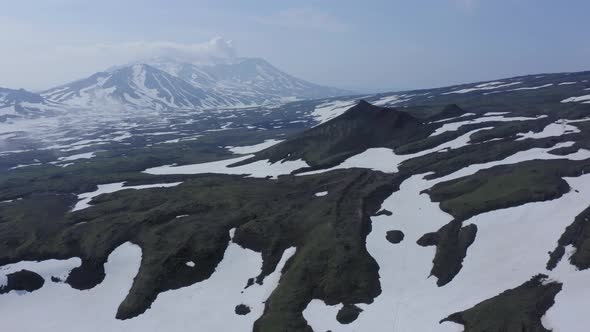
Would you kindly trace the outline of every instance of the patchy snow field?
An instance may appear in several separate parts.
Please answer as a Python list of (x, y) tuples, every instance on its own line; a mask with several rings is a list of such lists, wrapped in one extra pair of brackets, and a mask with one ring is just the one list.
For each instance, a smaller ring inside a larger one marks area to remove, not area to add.
[(398, 168), (404, 161), (434, 152), (455, 149), (469, 144), (471, 135), (479, 131), (490, 129), (493, 127), (486, 127), (471, 131), (451, 141), (442, 144), (434, 148), (421, 151), (413, 154), (397, 155), (392, 149), (386, 148), (370, 148), (361, 153), (346, 159), (343, 163), (328, 169), (312, 171), (298, 174), (299, 175), (306, 175), (322, 173), (337, 169), (360, 168), (365, 168), (388, 173), (393, 173), (398, 172)]
[(309, 166), (304, 160), (288, 161), (283, 161), (271, 163), (267, 160), (258, 161), (241, 166), (229, 167), (229, 165), (248, 159), (255, 155), (247, 155), (241, 157), (224, 160), (198, 164), (182, 165), (183, 166), (166, 165), (147, 169), (142, 172), (155, 175), (174, 174), (202, 174), (206, 173), (221, 174), (247, 175), (251, 177), (263, 178), (267, 177), (276, 178), (280, 175), (286, 175), (300, 168)]
[[(465, 224), (477, 224), (478, 232), (474, 243), (468, 250), (462, 269), (452, 282), (442, 287), (437, 287), (435, 278), (429, 278), (435, 247), (420, 247), (415, 243), (423, 234), (435, 231), (450, 221), (452, 217), (439, 209), (438, 204), (431, 202), (428, 195), (419, 193), (442, 180), (426, 181), (422, 175), (416, 175), (405, 181), (399, 189), (382, 204), (382, 208), (393, 212), (392, 216), (373, 217), (372, 230), (367, 239), (367, 249), (379, 264), (382, 293), (372, 304), (358, 304), (363, 311), (357, 320), (348, 325), (341, 325), (336, 320), (336, 313), (343, 305), (329, 306), (318, 300), (312, 301), (304, 311), (304, 316), (315, 331), (351, 332), (356, 331), (439, 331), (458, 332), (463, 330), (462, 326), (449, 322), (439, 324), (440, 320), (455, 312), (464, 310), (507, 289), (514, 288), (538, 273), (547, 273), (553, 279), (564, 283), (564, 291), (557, 296), (555, 306), (547, 312), (543, 323), (557, 331), (583, 332), (590, 322), (590, 317), (580, 311), (586, 306), (581, 306), (574, 310), (568, 310), (590, 296), (590, 288), (579, 285), (590, 272), (575, 272), (564, 257), (559, 268), (553, 272), (546, 272), (547, 252), (553, 249), (561, 233), (590, 202), (590, 175), (566, 179), (573, 190), (556, 200), (526, 204), (521, 206), (484, 213), (467, 220)], [(386, 240), (386, 232), (393, 229), (401, 230), (406, 236), (401, 243), (393, 245)], [(545, 220), (544, 227), (537, 227), (539, 220)]]
[(458, 122), (446, 123), (444, 125), (437, 129), (430, 136), (434, 136), (439, 135), (445, 132), (452, 131), (456, 131), (460, 128), (465, 125), (487, 122), (502, 122), (521, 121), (541, 119), (547, 117), (546, 115), (539, 116), (535, 117), (505, 117), (501, 115), (496, 115), (488, 113), (481, 117), (476, 119)]
[[(50, 276), (65, 276), (72, 269), (80, 264), (79, 259), (75, 258), (65, 261), (47, 261), (36, 263), (23, 262), (6, 266), (0, 269), (0, 276), (25, 268), (40, 274), (46, 278), (45, 285), (40, 289), (31, 293), (20, 293), (13, 291), (0, 297), (0, 303), (3, 329), (7, 331), (32, 332), (45, 331), (107, 331), (118, 332), (153, 331), (182, 332), (189, 331), (251, 331), (254, 321), (260, 317), (264, 309), (264, 302), (279, 283), (282, 269), (286, 262), (295, 252), (295, 247), (285, 250), (275, 271), (265, 278), (263, 285), (255, 284), (245, 289), (248, 279), (258, 275), (262, 267), (262, 258), (260, 254), (242, 247), (230, 241), (223, 259), (209, 279), (191, 286), (165, 292), (160, 294), (147, 312), (135, 318), (126, 320), (115, 320), (116, 309), (130, 289), (134, 278), (138, 271), (142, 255), (139, 247), (130, 243), (123, 244), (111, 253), (105, 266), (106, 277), (104, 281), (93, 289), (82, 291), (73, 289), (67, 284), (50, 282)], [(245, 304), (252, 310), (249, 314), (241, 316), (234, 313), (235, 305)]]

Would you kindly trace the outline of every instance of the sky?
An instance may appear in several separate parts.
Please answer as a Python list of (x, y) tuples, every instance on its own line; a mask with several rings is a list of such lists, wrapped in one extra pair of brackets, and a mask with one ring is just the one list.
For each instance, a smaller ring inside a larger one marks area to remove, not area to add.
[(434, 87), (536, 73), (590, 70), (590, 19), (590, 0), (369, 0), (361, 1), (339, 0), (304, 1), (284, 0), (215, 1), (187, 0), (0, 0), (0, 87), (23, 88), (38, 91), (79, 79), (112, 66), (163, 55), (189, 60), (208, 56), (227, 57), (261, 57), (288, 73), (315, 83), (365, 92)]

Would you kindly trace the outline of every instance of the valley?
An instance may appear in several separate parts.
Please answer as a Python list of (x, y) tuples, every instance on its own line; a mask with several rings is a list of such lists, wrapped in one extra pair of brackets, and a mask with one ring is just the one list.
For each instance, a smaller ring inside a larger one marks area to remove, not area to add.
[[(163, 84), (171, 94), (148, 95), (150, 80), (181, 84), (155, 68), (132, 65), (130, 74), (146, 71), (144, 84), (117, 84), (109, 98), (132, 96), (127, 88), (149, 104), (133, 103), (132, 107), (92, 109), (93, 97), (64, 107), (74, 94), (70, 87), (41, 94), (41, 104), (61, 105), (56, 113), (30, 116), (23, 113), (0, 122), (0, 288), (0, 305), (4, 325), (11, 330), (36, 331), (47, 325), (59, 330), (137, 331), (156, 326), (169, 331), (201, 330), (206, 331), (515, 331), (583, 331), (590, 323), (582, 312), (588, 296), (587, 212), (590, 205), (590, 105), (587, 100), (590, 72), (534, 75), (441, 88), (365, 95), (331, 96), (254, 106), (227, 104), (196, 93), (192, 84), (181, 90)], [(96, 85), (86, 86), (79, 91), (96, 91)]]

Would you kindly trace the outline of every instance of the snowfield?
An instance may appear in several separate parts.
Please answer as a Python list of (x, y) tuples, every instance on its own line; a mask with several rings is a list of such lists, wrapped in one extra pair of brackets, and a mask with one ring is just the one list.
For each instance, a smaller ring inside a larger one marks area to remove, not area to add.
[[(79, 259), (75, 258), (65, 261), (23, 262), (6, 266), (0, 269), (0, 276), (25, 268), (38, 273), (45, 277), (45, 285), (40, 289), (31, 293), (19, 293), (15, 291), (0, 296), (0, 304), (3, 318), (3, 328), (9, 331), (34, 332), (43, 331), (110, 331), (114, 332), (157, 331), (184, 332), (188, 330), (199, 331), (250, 331), (255, 320), (261, 316), (264, 309), (264, 302), (278, 285), (282, 269), (286, 262), (296, 252), (295, 247), (285, 250), (275, 271), (264, 279), (263, 285), (255, 284), (245, 289), (248, 279), (256, 276), (261, 272), (262, 258), (260, 254), (241, 247), (230, 240), (223, 259), (211, 277), (203, 282), (179, 289), (161, 293), (148, 311), (136, 318), (125, 320), (116, 320), (115, 316), (117, 308), (130, 289), (134, 278), (138, 271), (142, 256), (141, 249), (136, 245), (126, 242), (111, 253), (105, 266), (106, 277), (103, 282), (94, 288), (84, 291), (75, 290), (65, 283), (55, 283), (50, 280), (50, 276), (66, 276), (69, 271), (80, 264)], [(245, 303), (252, 312), (242, 316), (235, 313), (235, 306)]]
[(228, 166), (255, 156), (253, 155), (248, 155), (240, 157), (224, 160), (198, 164), (184, 165), (180, 166), (168, 165), (161, 166), (147, 169), (142, 172), (155, 175), (172, 174), (202, 174), (206, 173), (221, 174), (247, 175), (250, 177), (264, 178), (269, 177), (276, 179), (279, 175), (286, 175), (298, 169), (309, 166), (304, 160), (288, 161), (283, 161), (271, 163), (267, 160), (258, 161), (240, 166), (230, 167)]
[[(554, 331), (583, 332), (590, 322), (590, 317), (580, 312), (584, 306), (574, 310), (568, 310), (590, 296), (590, 288), (578, 286), (590, 272), (579, 273), (572, 268), (566, 258), (562, 259), (560, 268), (553, 272), (546, 271), (547, 252), (553, 250), (561, 233), (590, 202), (590, 175), (566, 179), (572, 188), (570, 192), (556, 200), (526, 204), (517, 207), (492, 211), (478, 215), (466, 221), (463, 225), (476, 224), (479, 229), (475, 241), (469, 248), (461, 271), (450, 283), (442, 287), (437, 287), (435, 278), (429, 278), (435, 247), (421, 247), (415, 243), (423, 234), (434, 231), (451, 221), (452, 217), (439, 209), (438, 204), (431, 202), (428, 195), (419, 193), (442, 180), (425, 181), (422, 175), (416, 175), (405, 181), (397, 192), (385, 200), (381, 208), (393, 211), (393, 215), (372, 217), (372, 230), (367, 239), (367, 249), (379, 264), (382, 293), (372, 304), (357, 304), (364, 310), (356, 321), (348, 325), (341, 325), (336, 320), (336, 314), (342, 305), (328, 306), (319, 300), (312, 301), (304, 311), (304, 317), (315, 331), (409, 331), (428, 331), (455, 332), (464, 331), (462, 326), (449, 322), (439, 324), (440, 320), (455, 312), (465, 310), (508, 289), (516, 287), (538, 273), (548, 274), (550, 278), (564, 283), (564, 291), (557, 295), (555, 307), (549, 310), (543, 321), (546, 326), (555, 327)], [(386, 232), (394, 229), (403, 231), (406, 237), (401, 243), (393, 245), (386, 240)], [(543, 227), (537, 227), (539, 220), (547, 221)]]

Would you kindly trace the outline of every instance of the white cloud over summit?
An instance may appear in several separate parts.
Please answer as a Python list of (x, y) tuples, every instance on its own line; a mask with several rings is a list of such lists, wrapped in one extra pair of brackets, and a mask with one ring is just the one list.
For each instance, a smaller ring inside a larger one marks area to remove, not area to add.
[(206, 42), (200, 43), (182, 43), (167, 41), (141, 41), (117, 43), (111, 43), (88, 45), (66, 46), (59, 46), (55, 48), (58, 53), (67, 55), (71, 57), (88, 59), (99, 58), (108, 59), (112, 65), (141, 61), (157, 58), (173, 58), (185, 62), (197, 63), (207, 61), (212, 58), (232, 58), (237, 56), (237, 52), (231, 40), (227, 40), (221, 37), (216, 37)]
[[(0, 82), (0, 86), (15, 88), (21, 87), (40, 90), (86, 76), (98, 71), (104, 70), (113, 66), (129, 63), (145, 61), (156, 58), (172, 58), (183, 62), (198, 63), (207, 62), (214, 58), (235, 58), (238, 54), (232, 41), (217, 36), (208, 41), (199, 43), (184, 43), (169, 41), (133, 41), (129, 42), (63, 45), (48, 46), (44, 45), (26, 45), (22, 49), (13, 44), (8, 53), (3, 51), (3, 58), (7, 60), (0, 64), (0, 72), (6, 73)], [(19, 83), (19, 77), (29, 77), (38, 75), (37, 86), (27, 86)], [(14, 81), (6, 80), (14, 76)], [(44, 73), (40, 78), (37, 73)]]

